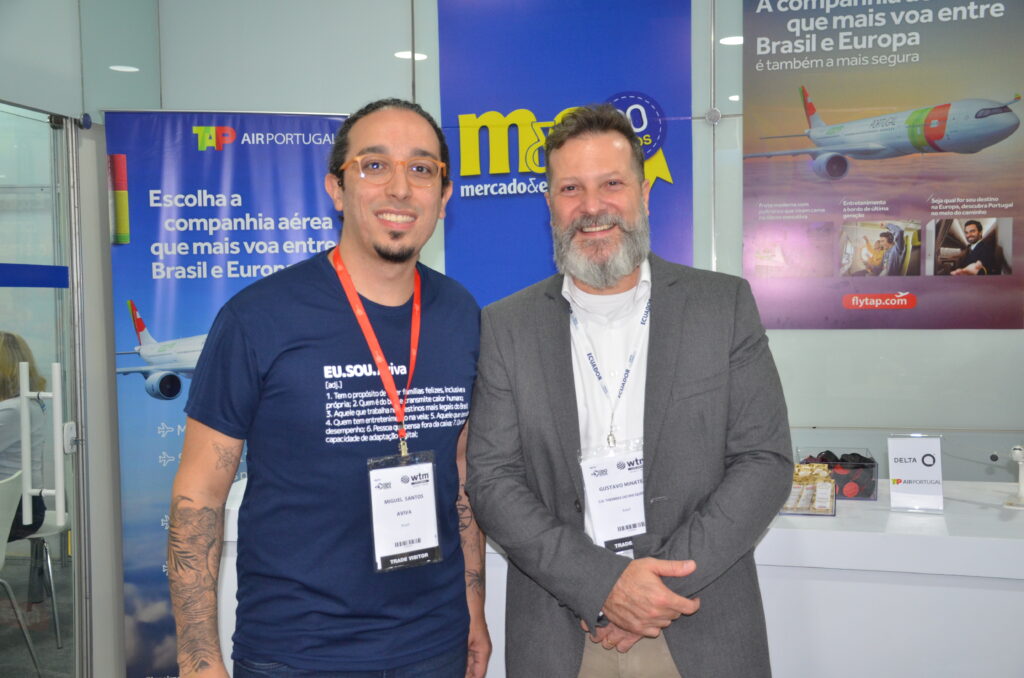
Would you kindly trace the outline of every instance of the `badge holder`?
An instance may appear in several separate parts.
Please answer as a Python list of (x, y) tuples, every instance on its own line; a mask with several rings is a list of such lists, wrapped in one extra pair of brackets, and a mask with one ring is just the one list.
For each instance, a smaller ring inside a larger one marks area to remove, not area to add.
[(644, 505), (643, 459), (643, 439), (620, 441), (616, 446), (580, 450), (580, 462), (584, 483), (587, 517), (595, 543), (623, 556), (633, 558), (633, 538), (646, 532), (646, 525)]
[(369, 459), (367, 463), (370, 488), (374, 550), (373, 558), (376, 571), (386, 572), (440, 562), (442, 558), (439, 543), (437, 512), (435, 458), (433, 450)]

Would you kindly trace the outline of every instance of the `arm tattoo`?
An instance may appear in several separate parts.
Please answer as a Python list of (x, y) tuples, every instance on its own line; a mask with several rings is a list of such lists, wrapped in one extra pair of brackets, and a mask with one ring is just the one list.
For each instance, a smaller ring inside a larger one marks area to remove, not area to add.
[(465, 578), (467, 591), (483, 596), (485, 587), (483, 552), (484, 539), (478, 527), (463, 484), (460, 485), (456, 506), (457, 510), (461, 544), (466, 561)]
[(178, 656), (183, 668), (198, 671), (217, 663), (220, 656), (217, 617), (216, 584), (222, 545), (224, 510), (210, 507), (195, 507), (189, 497), (178, 495), (172, 499), (168, 544), (168, 576), (178, 636)]
[(475, 570), (467, 569), (465, 572), (466, 587), (468, 591), (474, 592), (480, 595), (483, 595), (485, 590), (485, 574), (483, 570)]
[(458, 525), (460, 533), (463, 532), (473, 525), (473, 514), (469, 504), (465, 501), (464, 494), (456, 505), (458, 516)]
[(468, 500), (468, 497), (465, 491), (465, 485), (460, 483), (456, 505), (458, 517), (458, 526), (462, 540), (465, 541), (465, 535), (461, 534), (474, 525), (474, 515)]
[(232, 445), (224, 445), (214, 441), (213, 447), (217, 456), (216, 470), (229, 469), (238, 463), (242, 447), (242, 444)]

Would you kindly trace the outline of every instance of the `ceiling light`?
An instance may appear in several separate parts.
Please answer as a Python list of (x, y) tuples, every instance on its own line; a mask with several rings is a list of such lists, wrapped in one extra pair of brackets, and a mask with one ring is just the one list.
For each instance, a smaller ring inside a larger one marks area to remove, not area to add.
[[(408, 50), (403, 51), (399, 51), (394, 53), (394, 57), (401, 59), (412, 59), (412, 52)], [(415, 53), (415, 60), (418, 61), (426, 60), (428, 55), (421, 53)]]
[(730, 36), (721, 39), (720, 43), (724, 45), (743, 45), (743, 36)]
[(130, 73), (139, 72), (140, 69), (137, 67), (126, 65), (113, 65), (109, 67), (109, 69), (118, 72)]
[(737, 102), (741, 99), (739, 95), (729, 95), (728, 100), (733, 102)]

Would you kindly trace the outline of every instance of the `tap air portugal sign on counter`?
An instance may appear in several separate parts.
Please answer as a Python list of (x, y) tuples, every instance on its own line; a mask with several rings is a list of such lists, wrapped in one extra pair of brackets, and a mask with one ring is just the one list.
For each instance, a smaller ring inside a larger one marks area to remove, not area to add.
[(1024, 328), (1024, 309), (1018, 301), (1024, 290), (1024, 223), (1020, 215), (1024, 192), (1024, 133), (1020, 132), (1023, 44), (1018, 38), (1024, 15), (1022, 3), (949, 0), (900, 0), (882, 3), (859, 0), (744, 0), (744, 220), (743, 273), (750, 280), (766, 325), (774, 328)]

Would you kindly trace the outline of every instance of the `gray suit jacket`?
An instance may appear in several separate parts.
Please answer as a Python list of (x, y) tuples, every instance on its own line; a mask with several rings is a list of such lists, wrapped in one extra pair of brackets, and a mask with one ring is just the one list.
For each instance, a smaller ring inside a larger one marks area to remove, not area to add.
[[(788, 494), (792, 475), (791, 444), (782, 390), (748, 284), (742, 279), (671, 264), (652, 255), (651, 319), (644, 414), (644, 497), (648, 532), (634, 540), (636, 557), (696, 560), (696, 573), (665, 582), (680, 595), (701, 598), (701, 610), (689, 617), (681, 617), (665, 630), (666, 641), (684, 678), (747, 678), (770, 675), (765, 627), (752, 550)], [(584, 531), (582, 474), (577, 458), (580, 441), (571, 355), (568, 304), (561, 295), (562, 276), (557, 275), (488, 306), (483, 312), (480, 361), (471, 409), (467, 488), (478, 521), (486, 533), (506, 550), (510, 562), (507, 593), (506, 657), (509, 678), (574, 678), (579, 671), (585, 639), (579, 619), (594, 627), (598, 613), (628, 560), (592, 543)]]

